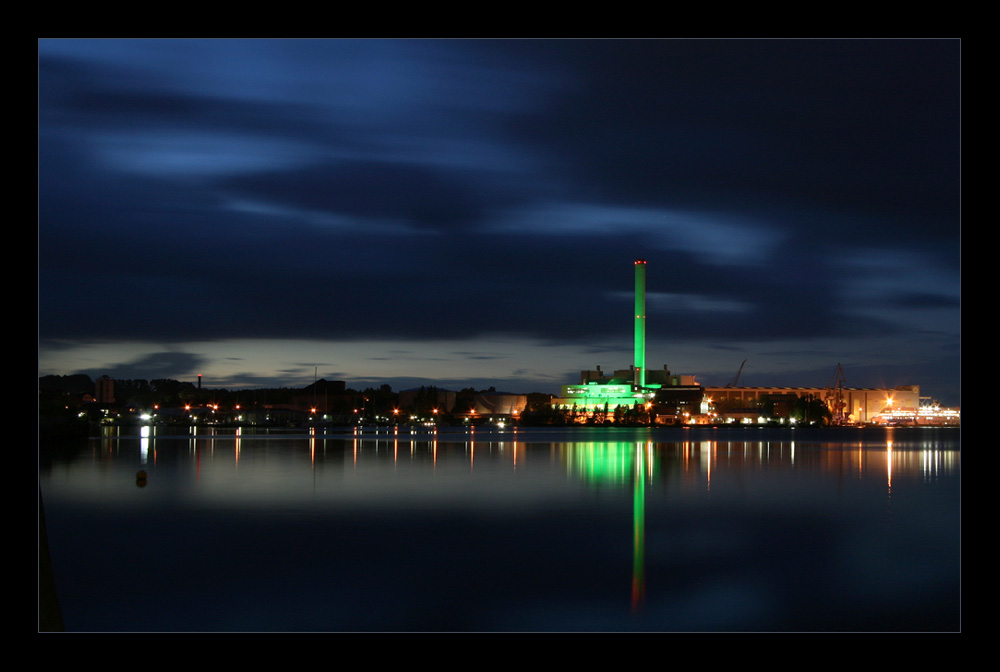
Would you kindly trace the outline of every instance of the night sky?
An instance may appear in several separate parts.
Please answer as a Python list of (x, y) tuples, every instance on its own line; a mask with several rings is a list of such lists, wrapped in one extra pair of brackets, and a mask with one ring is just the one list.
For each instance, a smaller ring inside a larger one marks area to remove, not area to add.
[(398, 390), (425, 384), (556, 393), (585, 369), (619, 370), (631, 364), (633, 260), (648, 260), (648, 367), (695, 375), (701, 384), (725, 385), (745, 360), (740, 385), (827, 386), (841, 364), (849, 387), (920, 384), (922, 395), (960, 404), (961, 307), (960, 40), (46, 40), (38, 42), (38, 375), (82, 373), (127, 378), (194, 380), (200, 372), (207, 387), (302, 387), (318, 376), (357, 388), (388, 383)]

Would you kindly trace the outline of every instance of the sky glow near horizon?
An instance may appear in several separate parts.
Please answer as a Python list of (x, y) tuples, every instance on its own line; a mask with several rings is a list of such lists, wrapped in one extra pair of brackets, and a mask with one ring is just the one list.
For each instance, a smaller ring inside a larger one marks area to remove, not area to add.
[(960, 404), (960, 44), (959, 40), (43, 40), (39, 42), (39, 373), (192, 380), (200, 373), (218, 387), (301, 386), (318, 376), (358, 384), (470, 386), (556, 393), (586, 369), (618, 370), (631, 364), (633, 259), (647, 258), (647, 364), (720, 386), (747, 360), (740, 382), (750, 385), (827, 385), (842, 364), (850, 387), (920, 384), (922, 394)]

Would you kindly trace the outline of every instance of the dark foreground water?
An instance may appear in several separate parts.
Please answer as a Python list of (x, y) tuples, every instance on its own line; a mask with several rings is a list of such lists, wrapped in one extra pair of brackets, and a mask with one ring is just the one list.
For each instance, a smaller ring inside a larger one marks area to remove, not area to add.
[(960, 431), (956, 429), (579, 429), (419, 433), (347, 429), (297, 433), (203, 429), (178, 436), (176, 431), (134, 429), (41, 457), (39, 477), (58, 599), (67, 631), (710, 631), (960, 631)]

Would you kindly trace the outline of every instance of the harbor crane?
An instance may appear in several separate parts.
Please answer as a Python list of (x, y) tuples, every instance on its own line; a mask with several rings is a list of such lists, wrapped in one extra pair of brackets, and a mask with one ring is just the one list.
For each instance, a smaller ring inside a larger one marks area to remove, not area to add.
[(844, 387), (846, 380), (842, 366), (838, 363), (833, 384), (826, 389), (826, 402), (831, 411), (831, 425), (841, 425), (847, 423), (847, 415), (845, 411), (846, 404), (844, 400)]
[(725, 385), (726, 388), (736, 387), (739, 381), (740, 376), (744, 366), (748, 360), (744, 359), (740, 366), (738, 371), (734, 378), (730, 382)]

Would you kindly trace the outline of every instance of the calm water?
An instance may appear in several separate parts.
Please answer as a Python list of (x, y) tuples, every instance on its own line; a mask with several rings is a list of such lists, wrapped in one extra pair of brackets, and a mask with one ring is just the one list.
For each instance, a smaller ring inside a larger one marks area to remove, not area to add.
[(960, 630), (960, 429), (765, 430), (757, 429), (578, 429), (420, 433), (335, 430), (301, 433), (202, 429), (189, 435), (161, 428), (148, 437), (135, 428), (41, 460), (40, 485), (58, 596), (67, 630), (92, 631), (953, 631)]

